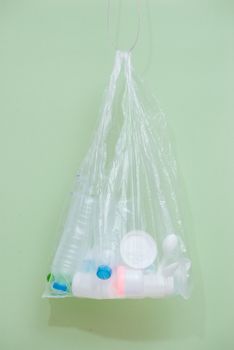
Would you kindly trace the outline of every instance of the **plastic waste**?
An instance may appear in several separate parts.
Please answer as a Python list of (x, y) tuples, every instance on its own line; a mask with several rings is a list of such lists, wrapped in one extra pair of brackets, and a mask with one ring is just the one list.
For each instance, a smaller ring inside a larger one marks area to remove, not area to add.
[(57, 250), (52, 263), (44, 294), (45, 297), (62, 297), (69, 296), (101, 299), (124, 298), (142, 298), (146, 297), (159, 298), (178, 295), (188, 298), (189, 275), (191, 264), (186, 251), (183, 233), (183, 226), (177, 198), (177, 169), (168, 138), (165, 117), (153, 98), (145, 93), (140, 82), (136, 77), (132, 65), (130, 53), (117, 51), (114, 66), (105, 95), (100, 122), (91, 146), (79, 170), (62, 234)]

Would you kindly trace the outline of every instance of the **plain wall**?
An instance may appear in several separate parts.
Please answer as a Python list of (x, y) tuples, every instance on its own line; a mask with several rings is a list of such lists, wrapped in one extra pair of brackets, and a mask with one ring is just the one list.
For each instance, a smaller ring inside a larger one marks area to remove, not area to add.
[[(0, 340), (0, 350), (82, 349), (165, 350), (234, 350), (234, 313), (233, 306), (234, 284), (233, 186), (234, 170), (233, 154), (234, 104), (234, 0), (162, 0), (140, 1), (141, 31), (133, 56), (136, 69), (157, 96), (170, 124), (182, 179), (184, 195), (184, 219), (193, 262), (193, 293), (188, 302), (178, 298), (163, 300), (115, 301), (98, 301), (71, 299), (49, 301), (41, 298), (53, 253), (59, 238), (58, 226), (76, 171), (89, 146), (97, 120), (104, 90), (113, 64), (114, 50), (107, 38), (106, 20), (107, 4), (106, 0), (0, 0), (0, 233), (1, 237)], [(119, 25), (119, 44), (122, 49), (129, 47), (134, 40), (137, 23), (136, 1), (123, 1)], [(114, 40), (118, 25), (118, 2), (111, 0), (110, 37)]]

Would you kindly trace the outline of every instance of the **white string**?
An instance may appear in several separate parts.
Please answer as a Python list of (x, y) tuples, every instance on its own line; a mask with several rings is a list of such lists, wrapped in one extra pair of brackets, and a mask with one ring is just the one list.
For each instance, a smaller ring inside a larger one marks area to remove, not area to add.
[[(134, 41), (133, 43), (127, 51), (130, 52), (132, 52), (134, 48), (135, 48), (139, 38), (140, 30), (140, 0), (136, 0), (137, 14), (138, 19), (136, 36)], [(109, 39), (113, 46), (114, 46), (115, 50), (118, 50), (117, 44), (115, 41), (111, 40), (110, 29), (110, 6), (111, 8), (110, 4), (111, 0), (107, 0), (107, 30)], [(119, 0), (118, 23), (119, 21), (120, 13), (122, 1), (120, 0)], [(117, 28), (117, 32), (118, 30), (120, 28)]]

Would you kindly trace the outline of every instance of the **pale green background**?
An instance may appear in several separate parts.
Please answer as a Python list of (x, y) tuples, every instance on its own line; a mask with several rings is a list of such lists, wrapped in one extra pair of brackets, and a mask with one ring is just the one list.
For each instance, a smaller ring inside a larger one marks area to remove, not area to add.
[[(143, 0), (141, 10), (142, 30), (133, 57), (137, 70), (156, 93), (167, 116), (173, 133), (185, 191), (185, 221), (190, 242), (194, 268), (192, 298), (186, 302), (181, 299), (129, 301), (94, 301), (74, 299), (51, 301), (41, 299), (46, 276), (58, 236), (58, 223), (76, 171), (89, 145), (96, 122), (104, 88), (112, 66), (114, 51), (107, 39), (106, 26), (106, 0), (0, 0), (0, 148), (1, 230), (0, 350), (74, 349), (175, 350), (221, 350), (234, 350), (234, 277), (233, 188), (234, 168), (233, 161), (234, 95), (234, 0), (150, 0), (148, 9)], [(119, 40), (122, 48), (132, 44), (136, 29), (136, 9), (132, 1), (123, 1)], [(115, 22), (117, 6), (113, 10), (111, 22)], [(111, 26), (112, 38), (115, 29)], [(150, 13), (151, 29), (148, 23)]]

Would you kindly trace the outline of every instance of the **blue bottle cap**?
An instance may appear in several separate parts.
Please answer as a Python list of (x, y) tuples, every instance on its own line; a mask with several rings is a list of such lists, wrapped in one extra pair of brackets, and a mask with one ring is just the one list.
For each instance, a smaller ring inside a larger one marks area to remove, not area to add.
[(52, 284), (52, 288), (62, 292), (67, 292), (68, 288), (68, 287), (65, 283), (57, 282), (56, 281)]
[(100, 265), (97, 270), (96, 274), (98, 278), (105, 280), (110, 278), (112, 274), (112, 269), (107, 265)]

